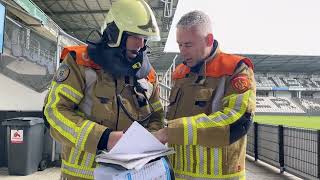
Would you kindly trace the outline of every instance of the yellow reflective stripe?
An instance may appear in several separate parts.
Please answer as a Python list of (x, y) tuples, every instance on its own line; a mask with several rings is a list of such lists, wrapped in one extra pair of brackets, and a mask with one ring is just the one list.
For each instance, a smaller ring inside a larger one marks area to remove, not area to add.
[(82, 166), (88, 167), (92, 167), (93, 166), (94, 158), (95, 160), (95, 155), (91, 153), (87, 152), (85, 152), (83, 158), (81, 165)]
[(60, 84), (58, 88), (60, 90), (61, 94), (62, 94), (75, 103), (75, 104), (79, 104), (83, 96), (82, 94), (81, 94), (71, 87), (63, 84)]
[(214, 175), (220, 175), (219, 172), (220, 167), (219, 156), (219, 148), (213, 148), (214, 157), (213, 159), (214, 163), (213, 161), (214, 165)]
[(89, 153), (91, 157), (90, 158), (92, 159), (90, 159), (88, 167), (93, 167), (93, 165), (95, 161), (95, 154), (93, 154)]
[(187, 172), (175, 171), (175, 178), (178, 180), (185, 180), (189, 179), (196, 180), (222, 180), (220, 179), (227, 180), (245, 180), (244, 170), (243, 172), (242, 172), (229, 175), (217, 176), (212, 176), (197, 174), (193, 174), (189, 172)]
[(193, 168), (195, 161), (194, 163), (193, 149), (193, 145), (188, 145), (189, 147), (189, 153), (190, 153), (188, 157), (186, 158), (190, 159), (190, 163), (188, 163), (190, 170), (190, 172), (194, 172), (193, 169)]
[(88, 120), (87, 120), (82, 124), (78, 138), (78, 140), (76, 146), (77, 147), (81, 149), (79, 150), (83, 150), (89, 134), (93, 128), (95, 123)]
[(142, 107), (143, 108), (147, 110), (148, 111), (150, 111), (150, 108), (154, 109), (153, 110), (153, 112), (157, 112), (158, 111), (163, 110), (163, 105), (162, 107), (161, 101), (157, 101), (151, 104), (148, 104)]
[(75, 164), (78, 164), (79, 163), (79, 159), (81, 154), (81, 151), (79, 149), (75, 149), (75, 152), (72, 159), (73, 161), (69, 163)]
[(182, 158), (182, 153), (181, 149), (179, 145), (174, 145), (174, 148), (176, 152), (175, 156), (176, 160), (175, 158), (175, 162), (174, 166), (176, 170), (177, 169), (181, 170), (182, 166), (181, 162), (182, 163), (183, 162), (181, 156)]
[(192, 116), (190, 119), (191, 119), (192, 134), (192, 144), (195, 145), (197, 144), (197, 129), (196, 118), (195, 120)]
[(75, 148), (71, 148), (70, 154), (69, 157), (68, 162), (72, 162), (72, 158), (74, 155)]
[[(172, 165), (172, 168), (175, 168), (175, 162), (174, 164), (175, 155), (174, 157), (175, 153), (171, 155), (168, 156), (170, 164)], [(170, 144), (166, 145), (170, 148), (173, 148), (175, 151), (175, 148), (173, 144)]]
[(190, 150), (190, 145), (189, 145), (185, 146), (186, 151), (185, 156), (185, 158), (184, 156), (186, 164), (185, 169), (186, 171), (191, 172), (191, 167), (190, 169), (191, 165), (191, 159), (193, 159), (189, 156), (191, 155)]
[(185, 152), (184, 151), (184, 149), (182, 145), (178, 145), (179, 151), (180, 152), (182, 153), (181, 154), (179, 157), (180, 161), (179, 159), (180, 163), (180, 170), (182, 170), (182, 172), (185, 168), (186, 167), (185, 164), (182, 163), (187, 162), (182, 159), (184, 158), (183, 155), (186, 154), (181, 152)]
[(70, 154), (71, 158), (72, 156), (70, 163), (77, 164), (78, 164), (81, 153), (81, 152), (84, 148), (84, 146), (87, 140), (88, 135), (91, 131), (94, 125), (94, 123), (88, 120), (87, 120), (82, 124), (80, 133), (78, 133), (77, 141), (76, 145), (76, 149), (75, 149), (73, 154)]
[(89, 124), (91, 123), (87, 120), (83, 122), (80, 128), (80, 133), (78, 133), (77, 140), (76, 145), (75, 143), (76, 148), (75, 153), (74, 152), (73, 157), (71, 163), (76, 164), (78, 164), (81, 152), (81, 145), (83, 141), (84, 143), (84, 135), (86, 132), (88, 124)]
[[(230, 104), (229, 103), (230, 107), (225, 108), (224, 115), (221, 115), (220, 119), (218, 119), (219, 117), (212, 118), (221, 126), (227, 125), (232, 123), (236, 120), (240, 118), (244, 113), (248, 104), (248, 101), (252, 91), (250, 90), (243, 94), (239, 95), (233, 97)], [(228, 110), (228, 114), (226, 113)], [(210, 115), (209, 118), (211, 119)], [(234, 103), (233, 101), (234, 99)]]
[[(172, 166), (172, 168), (176, 168), (176, 164), (175, 160), (176, 158), (176, 154), (175, 153), (169, 156), (169, 161)], [(171, 148), (176, 149), (173, 144), (168, 144), (168, 147)]]
[(57, 104), (60, 100), (59, 93), (65, 96), (78, 105), (82, 98), (82, 94), (77, 91), (73, 88), (67, 85), (63, 84), (58, 84), (54, 82), (52, 84), (53, 86), (48, 99), (48, 107), (46, 107), (45, 113), (51, 126), (57, 130), (60, 134), (64, 136), (68, 139), (73, 143), (74, 143), (77, 149), (73, 151), (73, 155), (70, 162), (75, 163), (73, 162), (78, 162), (80, 154), (79, 150), (83, 150), (89, 134), (94, 126), (94, 122), (87, 120), (82, 123), (81, 127), (79, 127), (72, 121), (68, 119), (60, 113), (57, 109)]
[(202, 154), (201, 149), (203, 147), (197, 146), (195, 146), (196, 153), (195, 151), (196, 155), (196, 162), (197, 160), (196, 167), (196, 173), (199, 174), (200, 168), (200, 166), (203, 166), (203, 158), (202, 160), (203, 155), (201, 154), (200, 156), (200, 151)]
[(187, 146), (185, 146), (182, 148), (183, 152), (183, 162), (182, 160), (183, 164), (183, 171), (187, 171), (188, 162), (187, 161), (188, 158), (186, 154), (187, 154), (187, 148), (188, 150)]
[[(252, 97), (254, 92), (251, 90), (250, 90), (246, 92), (245, 96), (243, 96), (243, 102), (244, 102), (246, 103), (241, 103), (240, 112), (244, 114), (244, 113), (246, 110), (249, 104), (249, 101)], [(255, 99), (254, 100), (255, 102)]]
[(154, 110), (154, 112), (156, 112), (160, 110), (162, 110), (163, 106), (162, 107), (161, 101), (157, 101), (151, 104), (151, 105)]
[(184, 144), (188, 144), (189, 140), (188, 127), (188, 121), (187, 123), (188, 119), (185, 117), (183, 117), (182, 120), (183, 125), (184, 129), (183, 127), (184, 133)]
[(74, 111), (76, 112), (76, 114), (82, 117), (85, 117), (85, 114), (82, 112), (78, 110)]
[(77, 149), (73, 147), (72, 146), (71, 151), (69, 157), (69, 158), (68, 162), (72, 164), (77, 164), (79, 159), (79, 157), (81, 153), (79, 150), (80, 149)]
[(222, 157), (222, 148), (219, 148), (219, 156), (218, 154), (219, 158), (219, 161), (218, 159), (219, 165), (219, 175), (222, 175), (222, 168), (223, 164)]
[(212, 171), (210, 171), (212, 176), (213, 174), (214, 176), (214, 170), (215, 166), (214, 161), (214, 152), (213, 148), (210, 148), (210, 153), (209, 151), (211, 159), (212, 162), (208, 162), (211, 164), (210, 170)]
[(239, 177), (239, 180), (246, 180), (246, 176), (244, 175), (243, 175)]
[(252, 90), (249, 90), (244, 93), (239, 95), (227, 96), (231, 99), (228, 105), (233, 107), (225, 107), (223, 111), (225, 113), (223, 113), (219, 111), (207, 116), (204, 114), (200, 114), (193, 117), (196, 119), (197, 124), (197, 128), (202, 128), (213, 127), (229, 125), (241, 117), (245, 112), (248, 105), (249, 98), (252, 94)]
[[(56, 109), (56, 105), (60, 100), (60, 96), (57, 94), (61, 94), (65, 96), (76, 104), (79, 104), (83, 96), (82, 94), (70, 86), (63, 84), (52, 83), (54, 84), (52, 91), (55, 94), (53, 94), (56, 99), (56, 100), (53, 104), (53, 109)], [(73, 128), (70, 127), (75, 127), (74, 129), (76, 132), (72, 135), (76, 135), (76, 133), (78, 130), (78, 128), (75, 123), (70, 120), (66, 118), (58, 111), (54, 111), (54, 115), (56, 115), (57, 119), (55, 120), (59, 121), (59, 120), (63, 122), (63, 123), (71, 129), (70, 131), (72, 131)], [(52, 96), (51, 94), (50, 97)]]
[(61, 170), (63, 173), (68, 174), (72, 176), (83, 178), (90, 179), (94, 179), (93, 174), (94, 169), (92, 168), (91, 168), (80, 166), (76, 164), (72, 164), (67, 162), (63, 160), (62, 161)]
[(198, 161), (196, 171), (197, 174), (201, 173), (202, 175), (204, 172), (204, 147), (202, 146), (198, 146), (197, 151), (197, 155), (196, 153)]
[(174, 145), (175, 150), (177, 153), (175, 155), (175, 159), (176, 157), (175, 162), (175, 169), (183, 170), (183, 161), (184, 163), (183, 158), (184, 158), (183, 155), (183, 150), (181, 145)]
[(229, 113), (227, 115), (223, 113), (219, 116), (212, 120), (216, 122), (217, 126), (224, 126), (230, 124), (241, 117), (241, 115), (237, 112), (230, 108), (224, 108), (227, 109), (231, 109)]
[(194, 117), (185, 117), (186, 121), (185, 119), (185, 122), (183, 118), (183, 123), (187, 123), (185, 124), (184, 125), (184, 133), (188, 133), (183, 136), (187, 137), (187, 139), (183, 139), (188, 143), (186, 144), (195, 145), (197, 144), (197, 127), (196, 123), (194, 119)]
[[(231, 122), (226, 122), (229, 124), (230, 124), (236, 119), (240, 118), (240, 116), (243, 114), (240, 114), (237, 112), (241, 110), (241, 105), (244, 104), (248, 105), (248, 100), (244, 100), (245, 95), (237, 95), (232, 97), (229, 102), (229, 108), (225, 108), (224, 114), (225, 114), (229, 117), (233, 117), (229, 119), (231, 119)], [(239, 117), (235, 117), (236, 116), (237, 116)], [(215, 121), (218, 122), (220, 121)], [(222, 120), (224, 120), (223, 118)]]
[(63, 91), (63, 93), (65, 93), (69, 98), (70, 96), (70, 101), (71, 99), (74, 103), (79, 104), (83, 97), (83, 94), (75, 89), (71, 86), (64, 84), (58, 84), (60, 88), (61, 87)]
[(188, 142), (189, 146), (191, 144), (193, 144), (193, 129), (194, 129), (192, 125), (192, 118), (190, 117), (186, 117), (187, 121), (187, 128), (188, 138)]
[(52, 88), (48, 97), (48, 104), (45, 108), (45, 114), (47, 118), (48, 121), (53, 128), (57, 130), (60, 134), (68, 139), (73, 143), (77, 142), (76, 141), (77, 132), (77, 128), (71, 128), (72, 126), (70, 128), (68, 121), (71, 121), (67, 119), (61, 114), (59, 112), (57, 109), (57, 104), (60, 100), (59, 96), (58, 95), (58, 86), (55, 84)]
[(229, 99), (228, 107), (230, 108), (227, 108), (224, 112), (224, 114), (228, 114), (235, 106), (235, 101), (236, 103), (237, 97), (240, 95), (234, 94), (233, 94), (229, 96), (225, 99)]
[(208, 166), (207, 165), (208, 161), (206, 160), (208, 160), (207, 147), (203, 147), (203, 167), (204, 171), (203, 169), (202, 174), (207, 174), (208, 173), (207, 170)]
[(86, 166), (88, 158), (88, 152), (84, 152), (84, 154), (81, 164), (81, 166)]
[(186, 117), (182, 119), (184, 127), (184, 143), (187, 144), (192, 145), (196, 145), (197, 143), (197, 126), (195, 117), (191, 117)]

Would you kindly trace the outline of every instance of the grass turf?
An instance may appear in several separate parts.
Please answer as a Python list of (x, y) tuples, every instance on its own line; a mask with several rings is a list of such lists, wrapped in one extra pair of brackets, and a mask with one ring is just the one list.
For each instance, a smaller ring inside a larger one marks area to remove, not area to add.
[(261, 115), (257, 115), (254, 117), (254, 121), (258, 123), (264, 124), (281, 125), (292, 127), (296, 127), (312, 129), (320, 129), (320, 116), (273, 116)]

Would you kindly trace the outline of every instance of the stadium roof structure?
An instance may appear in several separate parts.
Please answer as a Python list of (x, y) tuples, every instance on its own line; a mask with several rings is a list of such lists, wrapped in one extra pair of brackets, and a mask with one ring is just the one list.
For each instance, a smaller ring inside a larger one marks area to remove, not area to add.
[[(260, 72), (264, 73), (271, 72), (286, 72), (301, 73), (305, 73), (320, 74), (320, 56), (295, 56), (273, 55), (263, 55), (241, 54), (237, 54), (239, 55), (247, 57), (253, 60), (256, 72)], [(177, 54), (178, 53), (167, 53), (159, 60), (163, 63), (158, 63), (153, 66), (159, 67), (157, 68), (161, 70), (166, 70), (170, 64), (168, 65)], [(179, 55), (176, 60), (177, 63), (181, 63), (183, 61)]]
[[(42, 11), (52, 19), (67, 33), (75, 37), (84, 42), (91, 31), (95, 29), (99, 30), (103, 23), (107, 13), (110, 8), (112, 3), (117, 0), (32, 0)], [(149, 58), (151, 62), (157, 61), (164, 53), (163, 52), (164, 47), (169, 30), (170, 26), (173, 16), (178, 0), (146, 0), (151, 7), (155, 13), (156, 18), (161, 32), (161, 42), (152, 42), (148, 43), (149, 49)]]
[(255, 71), (262, 72), (289, 72), (304, 73), (308, 73), (319, 74), (320, 72), (320, 56), (294, 56), (274, 55), (245, 55), (245, 56), (250, 58), (253, 60), (255, 67)]
[[(65, 31), (69, 34), (83, 41), (84, 41), (93, 29), (100, 29), (106, 15), (112, 4), (115, 0), (32, 0), (38, 6), (60, 26)], [(215, 28), (218, 32), (215, 32), (215, 36), (222, 40), (222, 45), (233, 43), (235, 47), (247, 48), (248, 49), (234, 49), (227, 47), (221, 47), (227, 52), (239, 54), (243, 54), (254, 60), (256, 71), (263, 72), (275, 71), (284, 72), (308, 72), (315, 73), (320, 72), (320, 53), (314, 56), (312, 53), (318, 50), (313, 48), (311, 53), (303, 55), (293, 52), (287, 49), (288, 55), (280, 51), (276, 51), (270, 47), (266, 53), (261, 52), (255, 53), (257, 50), (253, 48), (247, 47), (255, 43), (254, 41), (243, 41), (240, 39), (235, 39), (230, 33), (227, 40), (219, 34), (219, 30)], [(150, 5), (154, 12), (161, 31), (161, 42), (150, 42), (149, 56), (150, 60), (157, 70), (166, 70), (170, 65), (174, 56), (178, 52), (173, 47), (167, 47), (168, 40), (172, 40), (170, 36), (172, 30), (171, 24), (175, 25), (177, 18), (190, 9), (186, 8), (183, 3), (193, 2), (193, 0), (174, 1), (172, 0), (146, 0)], [(264, 28), (268, 30), (266, 26), (258, 25), (262, 21), (255, 22), (251, 22), (251, 26), (245, 26), (249, 23), (235, 18), (241, 17), (238, 13), (237, 16), (227, 17), (222, 7), (231, 7), (221, 5), (221, 3), (232, 3), (216, 0), (208, 0), (210, 4), (214, 5), (216, 3), (220, 3), (219, 9), (212, 10), (215, 6), (210, 6), (211, 11), (221, 15), (214, 15), (213, 19), (215, 27), (222, 27), (219, 23), (228, 21), (238, 24), (239, 27), (248, 27), (243, 29), (250, 29), (258, 27)], [(244, 5), (247, 7), (239, 8), (243, 13), (243, 8), (249, 8), (250, 11), (242, 14), (249, 14), (250, 18), (254, 12), (258, 17), (260, 12), (265, 10), (252, 7), (258, 4), (254, 0), (241, 0), (236, 7)], [(286, 2), (290, 2), (293, 6), (295, 4), (289, 0), (283, 0), (282, 4), (275, 0), (260, 2), (264, 3), (264, 7), (274, 7), (269, 3), (278, 3), (277, 6), (285, 5)], [(272, 18), (278, 13), (285, 12), (286, 16), (278, 19), (284, 20), (285, 17), (289, 17), (291, 11), (287, 7), (284, 11), (277, 8), (272, 10), (273, 12)], [(274, 39), (272, 34), (265, 34), (259, 31), (264, 40), (259, 42), (272, 43), (270, 39)], [(196, 4), (192, 3), (192, 9), (199, 9), (200, 4), (208, 4), (202, 0), (198, 0)], [(275, 22), (274, 27), (282, 25), (291, 27), (291, 19), (288, 23)], [(299, 39), (309, 40), (305, 38), (310, 32), (310, 27)], [(306, 14), (316, 16), (319, 14), (309, 9), (310, 13)], [(291, 18), (298, 21), (305, 18), (298, 18), (293, 14)], [(320, 41), (320, 34), (312, 39)], [(311, 28), (315, 31), (320, 30), (320, 26)], [(245, 31), (237, 29), (237, 32), (243, 35)], [(311, 50), (306, 47), (298, 49), (307, 51)], [(238, 45), (245, 42), (249, 43), (242, 46)], [(315, 24), (308, 21), (305, 25)], [(286, 44), (277, 43), (287, 48)], [(283, 38), (291, 38), (287, 32), (288, 36)], [(303, 8), (299, 8), (299, 12), (303, 10)], [(274, 31), (268, 31), (273, 34)], [(274, 21), (266, 21), (271, 23)], [(250, 6), (245, 5), (250, 3)], [(209, 5), (204, 7), (209, 8)], [(222, 31), (226, 33), (229, 31)], [(165, 49), (166, 53), (163, 52)]]

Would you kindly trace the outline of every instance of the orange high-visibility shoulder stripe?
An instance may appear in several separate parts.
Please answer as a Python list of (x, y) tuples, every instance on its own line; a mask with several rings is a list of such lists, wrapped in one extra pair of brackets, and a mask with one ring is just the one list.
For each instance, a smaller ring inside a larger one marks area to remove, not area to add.
[(150, 74), (148, 74), (146, 79), (151, 83), (154, 84), (156, 81), (157, 76), (155, 71), (151, 66), (151, 69), (149, 73)]
[(240, 61), (242, 61), (251, 68), (253, 69), (253, 65), (250, 59), (240, 56), (222, 53), (220, 53), (212, 60), (207, 64), (207, 68), (206, 75), (212, 77), (219, 77), (225, 75), (232, 75)]
[[(206, 68), (206, 76), (213, 77), (220, 77), (224, 75), (232, 75), (240, 61), (242, 61), (252, 69), (253, 69), (253, 64), (251, 60), (247, 58), (240, 56), (227, 54), (223, 53), (218, 53), (212, 60), (207, 63)], [(179, 79), (184, 78), (186, 74), (190, 73), (190, 68), (183, 64), (180, 64), (180, 65), (176, 67), (175, 71), (173, 74), (173, 79)]]
[(190, 72), (190, 68), (183, 64), (179, 64), (181, 65), (178, 65), (173, 73), (173, 79), (180, 79), (186, 77), (184, 76)]
[(81, 45), (79, 46), (72, 46), (64, 47), (64, 49), (62, 51), (60, 58), (60, 62), (62, 62), (70, 52), (75, 52), (76, 54), (76, 62), (77, 64), (96, 69), (101, 69), (101, 67), (95, 63), (90, 59), (89, 59), (87, 51), (87, 45)]

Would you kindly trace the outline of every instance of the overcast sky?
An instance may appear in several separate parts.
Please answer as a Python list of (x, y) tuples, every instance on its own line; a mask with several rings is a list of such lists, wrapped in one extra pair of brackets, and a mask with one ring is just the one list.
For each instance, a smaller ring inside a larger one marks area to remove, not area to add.
[(225, 52), (231, 53), (248, 54), (290, 55), (307, 55), (320, 56), (320, 0), (230, 0), (180, 0), (176, 11), (165, 48), (165, 52), (179, 52), (175, 37), (176, 31), (175, 26), (182, 15), (188, 12), (196, 9), (205, 11), (211, 17), (213, 24), (214, 37), (219, 41), (221, 49)]

